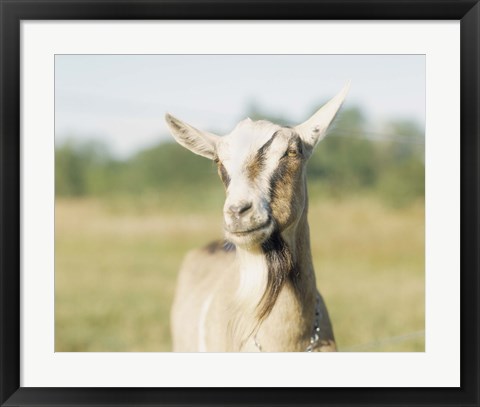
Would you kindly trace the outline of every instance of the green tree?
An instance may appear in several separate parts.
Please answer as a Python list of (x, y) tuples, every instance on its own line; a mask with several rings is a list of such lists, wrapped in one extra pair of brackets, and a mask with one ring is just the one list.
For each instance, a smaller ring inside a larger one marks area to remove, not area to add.
[[(57, 147), (55, 153), (55, 190), (57, 195), (70, 196), (82, 196), (92, 193), (93, 186), (98, 182), (102, 169), (111, 159), (107, 149), (104, 144), (93, 141), (84, 142), (82, 143), (73, 141), (73, 139), (69, 139)], [(97, 187), (96, 190), (101, 190), (105, 187)]]

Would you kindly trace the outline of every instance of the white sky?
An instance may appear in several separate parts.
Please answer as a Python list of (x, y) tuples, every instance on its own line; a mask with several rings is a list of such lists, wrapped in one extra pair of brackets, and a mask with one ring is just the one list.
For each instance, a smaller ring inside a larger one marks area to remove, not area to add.
[(228, 133), (238, 121), (244, 118), (248, 106), (253, 103), (265, 112), (290, 118), (292, 126), (305, 120), (314, 108), (335, 95), (349, 79), (353, 82), (345, 106), (360, 106), (374, 126), (391, 119), (411, 119), (423, 126), (425, 122), (425, 57), (421, 55), (57, 55), (55, 59), (55, 116), (56, 140), (61, 141), (68, 137), (101, 139), (118, 155), (127, 156), (145, 147), (153, 145), (169, 136), (163, 117), (167, 111), (197, 127), (223, 134)]

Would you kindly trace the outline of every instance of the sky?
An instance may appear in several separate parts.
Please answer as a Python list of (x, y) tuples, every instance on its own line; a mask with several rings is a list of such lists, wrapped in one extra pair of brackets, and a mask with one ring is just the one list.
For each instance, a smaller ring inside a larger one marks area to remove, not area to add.
[(290, 119), (293, 125), (303, 122), (314, 109), (338, 93), (347, 81), (351, 79), (351, 88), (344, 107), (360, 106), (373, 128), (393, 119), (415, 120), (422, 127), (425, 123), (425, 55), (55, 55), (55, 137), (58, 144), (68, 138), (100, 140), (110, 147), (112, 153), (120, 157), (127, 157), (142, 149), (171, 139), (164, 121), (164, 114), (168, 112), (202, 130), (214, 131), (220, 135), (229, 133), (238, 121), (245, 118), (249, 106), (258, 106), (260, 111)]

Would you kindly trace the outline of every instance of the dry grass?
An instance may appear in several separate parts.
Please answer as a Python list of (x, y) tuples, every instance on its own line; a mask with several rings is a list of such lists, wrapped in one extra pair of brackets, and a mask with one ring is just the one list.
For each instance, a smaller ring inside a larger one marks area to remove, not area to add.
[[(55, 351), (170, 351), (169, 314), (177, 271), (186, 252), (221, 236), (221, 205), (209, 211), (190, 213), (186, 210), (173, 208), (138, 211), (128, 206), (114, 209), (100, 200), (62, 200), (56, 202)], [(339, 201), (310, 201), (310, 218), (313, 251), (319, 286), (327, 302), (334, 326), (338, 344), (341, 350), (389, 351), (424, 351), (424, 307), (424, 209), (421, 203), (402, 209), (389, 209), (371, 197)]]

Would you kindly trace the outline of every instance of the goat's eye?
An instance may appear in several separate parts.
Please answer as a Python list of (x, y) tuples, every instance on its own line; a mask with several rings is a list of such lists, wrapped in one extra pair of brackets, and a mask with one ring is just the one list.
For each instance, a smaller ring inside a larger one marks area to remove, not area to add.
[(293, 149), (289, 149), (288, 151), (287, 149), (287, 156), (290, 157), (296, 157), (298, 153), (297, 150)]

